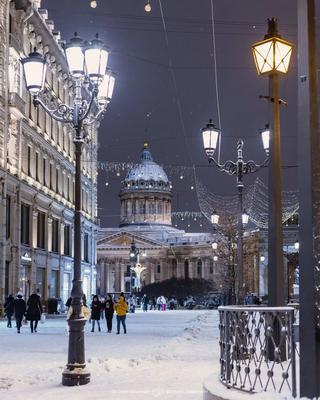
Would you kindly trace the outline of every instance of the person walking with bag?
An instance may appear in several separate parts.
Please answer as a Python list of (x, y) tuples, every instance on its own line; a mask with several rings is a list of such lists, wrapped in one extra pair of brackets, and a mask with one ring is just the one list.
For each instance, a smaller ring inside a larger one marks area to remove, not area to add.
[(24, 316), (26, 312), (26, 303), (21, 293), (18, 293), (17, 297), (14, 301), (14, 313), (16, 321), (17, 329), (17, 333), (20, 333), (21, 325), (22, 327), (22, 321)]
[(95, 324), (96, 320), (97, 321), (98, 329), (99, 333), (101, 330), (100, 325), (101, 307), (101, 303), (97, 295), (94, 295), (93, 298), (91, 305), (91, 315), (92, 327), (91, 332), (94, 332)]
[(4, 309), (7, 319), (7, 328), (12, 328), (11, 319), (14, 313), (14, 298), (12, 294), (10, 294), (6, 300), (4, 304)]
[(126, 315), (128, 310), (128, 306), (125, 300), (125, 298), (123, 292), (120, 293), (117, 303), (115, 304), (115, 308), (117, 315), (117, 334), (120, 334), (120, 323), (121, 323), (123, 327), (124, 333), (125, 335), (127, 333), (126, 328)]
[(31, 333), (35, 332), (36, 334), (37, 330), (38, 323), (41, 318), (42, 311), (42, 307), (40, 297), (35, 291), (34, 293), (32, 293), (27, 302), (27, 306), (26, 319), (30, 321), (30, 323)]
[(105, 303), (105, 314), (107, 325), (107, 332), (110, 333), (112, 332), (112, 324), (114, 312), (114, 303), (111, 295), (109, 294), (108, 293)]

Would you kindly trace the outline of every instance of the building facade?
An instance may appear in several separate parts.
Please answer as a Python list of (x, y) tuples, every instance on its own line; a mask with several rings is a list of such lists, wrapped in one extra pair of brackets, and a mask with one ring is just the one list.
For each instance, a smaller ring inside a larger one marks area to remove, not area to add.
[[(51, 297), (60, 298), (65, 302), (70, 294), (72, 281), (73, 261), (74, 177), (75, 169), (73, 136), (72, 127), (53, 120), (41, 107), (35, 108), (25, 86), (20, 59), (35, 49), (46, 56), (48, 65), (45, 86), (43, 95), (48, 106), (52, 108), (61, 103), (71, 104), (73, 96), (73, 87), (68, 75), (67, 65), (61, 45), (60, 33), (54, 29), (54, 22), (49, 20), (47, 11), (40, 8), (42, 1), (20, 0), (12, 1), (0, 0), (0, 187), (1, 197), (0, 220), (0, 303), (10, 293), (22, 292), (27, 298), (33, 290), (38, 289), (44, 301)], [(82, 178), (83, 190), (82, 219), (83, 281), (84, 292), (88, 295), (95, 290), (96, 284), (97, 188), (97, 124), (88, 129), (88, 138), (83, 150), (83, 171)]]
[[(120, 196), (120, 227), (100, 229), (97, 247), (97, 292), (103, 294), (124, 291), (129, 292), (132, 284), (131, 264), (129, 254), (133, 240), (140, 253), (139, 261), (145, 269), (141, 276), (142, 286), (172, 278), (201, 278), (212, 282), (214, 289), (220, 292), (226, 292), (235, 278), (231, 273), (231, 269), (235, 267), (235, 247), (230, 245), (225, 235), (214, 233), (187, 233), (172, 226), (171, 221), (171, 209), (172, 187), (163, 168), (154, 162), (147, 143), (145, 144), (139, 163), (133, 169), (129, 171), (125, 179), (121, 184)], [(248, 234), (245, 238), (245, 279), (248, 291), (259, 293), (259, 237), (255, 234)]]

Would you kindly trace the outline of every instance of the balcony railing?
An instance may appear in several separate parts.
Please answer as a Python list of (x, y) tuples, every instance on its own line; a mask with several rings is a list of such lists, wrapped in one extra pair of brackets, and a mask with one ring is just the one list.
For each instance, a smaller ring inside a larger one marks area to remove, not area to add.
[(296, 397), (297, 390), (296, 369), (296, 343), (294, 332), (295, 311), (293, 307), (258, 307), (225, 306), (219, 307), (220, 353), (220, 379), (227, 387), (249, 392), (274, 391)]

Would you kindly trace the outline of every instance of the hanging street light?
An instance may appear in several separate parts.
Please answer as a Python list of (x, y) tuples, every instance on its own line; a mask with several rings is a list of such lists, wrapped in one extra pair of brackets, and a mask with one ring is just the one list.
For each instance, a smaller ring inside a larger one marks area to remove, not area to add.
[(269, 100), (272, 104), (273, 118), (273, 124), (268, 134), (265, 134), (264, 144), (268, 142), (270, 144), (264, 147), (270, 153), (269, 184), (268, 241), (268, 300), (269, 306), (281, 306), (285, 305), (285, 287), (283, 253), (282, 208), (281, 192), (282, 188), (281, 179), (281, 149), (280, 126), (280, 104), (286, 104), (279, 96), (279, 81), (280, 75), (284, 75), (288, 73), (293, 48), (292, 44), (282, 39), (278, 30), (278, 19), (272, 18), (268, 20), (268, 31), (263, 40), (252, 45), (253, 56), (258, 75), (265, 75), (269, 76), (269, 96), (260, 96)]
[[(82, 251), (81, 246), (81, 220), (82, 196), (81, 167), (82, 149), (87, 136), (84, 128), (98, 121), (105, 111), (112, 95), (114, 80), (112, 84), (112, 91), (108, 85), (107, 101), (99, 101), (99, 91), (106, 75), (110, 85), (111, 74), (107, 70), (108, 52), (105, 48), (102, 41), (97, 37), (85, 46), (83, 40), (77, 34), (66, 44), (64, 49), (70, 76), (74, 85), (73, 105), (59, 104), (53, 110), (41, 97), (44, 87), (47, 66), (45, 58), (39, 53), (35, 51), (21, 61), (23, 68), (26, 86), (33, 100), (34, 107), (41, 106), (49, 116), (59, 122), (71, 125), (74, 131), (75, 161), (74, 241), (74, 267), (73, 284), (71, 294), (72, 299), (71, 306), (72, 312), (68, 320), (69, 329), (68, 360), (66, 368), (62, 374), (62, 384), (66, 386), (76, 386), (90, 383), (90, 373), (87, 371), (85, 361), (84, 328), (86, 321), (83, 314), (83, 296), (81, 266)], [(89, 93), (90, 99), (84, 98), (84, 92)], [(92, 83), (88, 87), (87, 82)]]
[(219, 247), (218, 246), (217, 242), (213, 242), (212, 245), (212, 249), (215, 250)]
[(300, 244), (298, 240), (296, 240), (294, 244), (295, 251), (296, 249), (298, 251), (300, 247)]
[[(218, 141), (221, 136), (220, 130), (216, 128), (211, 119), (210, 119), (208, 124), (201, 130), (204, 150), (208, 158), (209, 163), (213, 163), (219, 170), (230, 175), (236, 176), (237, 181), (238, 199), (238, 234), (237, 257), (238, 261), (237, 286), (237, 303), (240, 304), (244, 297), (244, 292), (245, 288), (243, 284), (243, 277), (244, 273), (243, 268), (243, 226), (248, 220), (248, 216), (243, 209), (243, 189), (244, 185), (243, 180), (244, 175), (256, 172), (267, 164), (268, 160), (268, 154), (266, 150), (267, 156), (263, 163), (259, 165), (250, 160), (246, 162), (243, 159), (243, 149), (244, 143), (242, 139), (239, 139), (237, 143), (237, 160), (234, 162), (230, 160), (222, 164), (214, 158), (214, 154), (217, 147)], [(211, 221), (214, 225), (218, 223), (216, 211), (215, 210), (211, 217)], [(266, 137), (262, 135), (263, 143), (265, 148)]]

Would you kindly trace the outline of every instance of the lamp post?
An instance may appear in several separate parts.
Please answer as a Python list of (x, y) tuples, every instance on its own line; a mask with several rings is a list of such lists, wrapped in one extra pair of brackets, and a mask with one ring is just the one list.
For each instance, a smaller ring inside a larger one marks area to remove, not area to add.
[[(83, 294), (81, 274), (81, 171), (81, 162), (82, 148), (86, 138), (84, 127), (93, 124), (104, 112), (111, 99), (115, 81), (113, 74), (107, 70), (108, 50), (104, 47), (103, 42), (97, 37), (85, 45), (81, 38), (76, 34), (65, 47), (65, 53), (71, 78), (74, 84), (74, 98), (72, 107), (62, 103), (52, 110), (40, 96), (44, 89), (47, 63), (44, 57), (39, 53), (35, 51), (21, 61), (23, 66), (26, 86), (33, 99), (33, 103), (36, 107), (40, 105), (52, 118), (62, 123), (70, 124), (74, 131), (75, 159), (74, 233), (74, 274), (71, 294), (72, 300), (71, 304), (72, 312), (68, 320), (69, 332), (68, 363), (62, 374), (62, 384), (66, 386), (84, 385), (90, 382), (90, 374), (86, 368), (85, 359), (84, 328), (86, 321), (83, 314)], [(83, 96), (85, 91), (91, 96), (88, 102)]]
[[(210, 120), (206, 127), (202, 129), (203, 143), (204, 149), (207, 155), (209, 163), (214, 163), (220, 171), (227, 173), (229, 175), (235, 175), (237, 180), (238, 202), (237, 231), (238, 229), (237, 248), (238, 269), (237, 278), (237, 303), (240, 304), (244, 296), (243, 273), (243, 225), (248, 222), (249, 216), (243, 211), (243, 189), (244, 185), (243, 180), (243, 175), (256, 172), (268, 162), (269, 142), (269, 129), (267, 125), (261, 133), (263, 144), (267, 156), (264, 162), (260, 165), (257, 164), (250, 160), (246, 162), (243, 159), (243, 149), (244, 143), (242, 139), (239, 139), (237, 143), (237, 160), (234, 162), (229, 160), (222, 164), (221, 164), (213, 157), (217, 146), (219, 136), (221, 133)], [(215, 210), (211, 218), (212, 222), (216, 223), (218, 215)]]
[(279, 98), (279, 80), (280, 74), (287, 74), (293, 48), (292, 44), (282, 39), (278, 31), (278, 20), (273, 18), (268, 20), (268, 32), (265, 36), (263, 41), (253, 44), (252, 48), (255, 64), (259, 75), (269, 75), (269, 96), (261, 96), (268, 99), (272, 103), (273, 113), (273, 125), (270, 131), (270, 157), (269, 180), (269, 189), (268, 252), (268, 298), (269, 306), (282, 306), (285, 302), (285, 288), (283, 254), (282, 210), (281, 191), (281, 154), (280, 131), (280, 104), (285, 104), (285, 102)]

